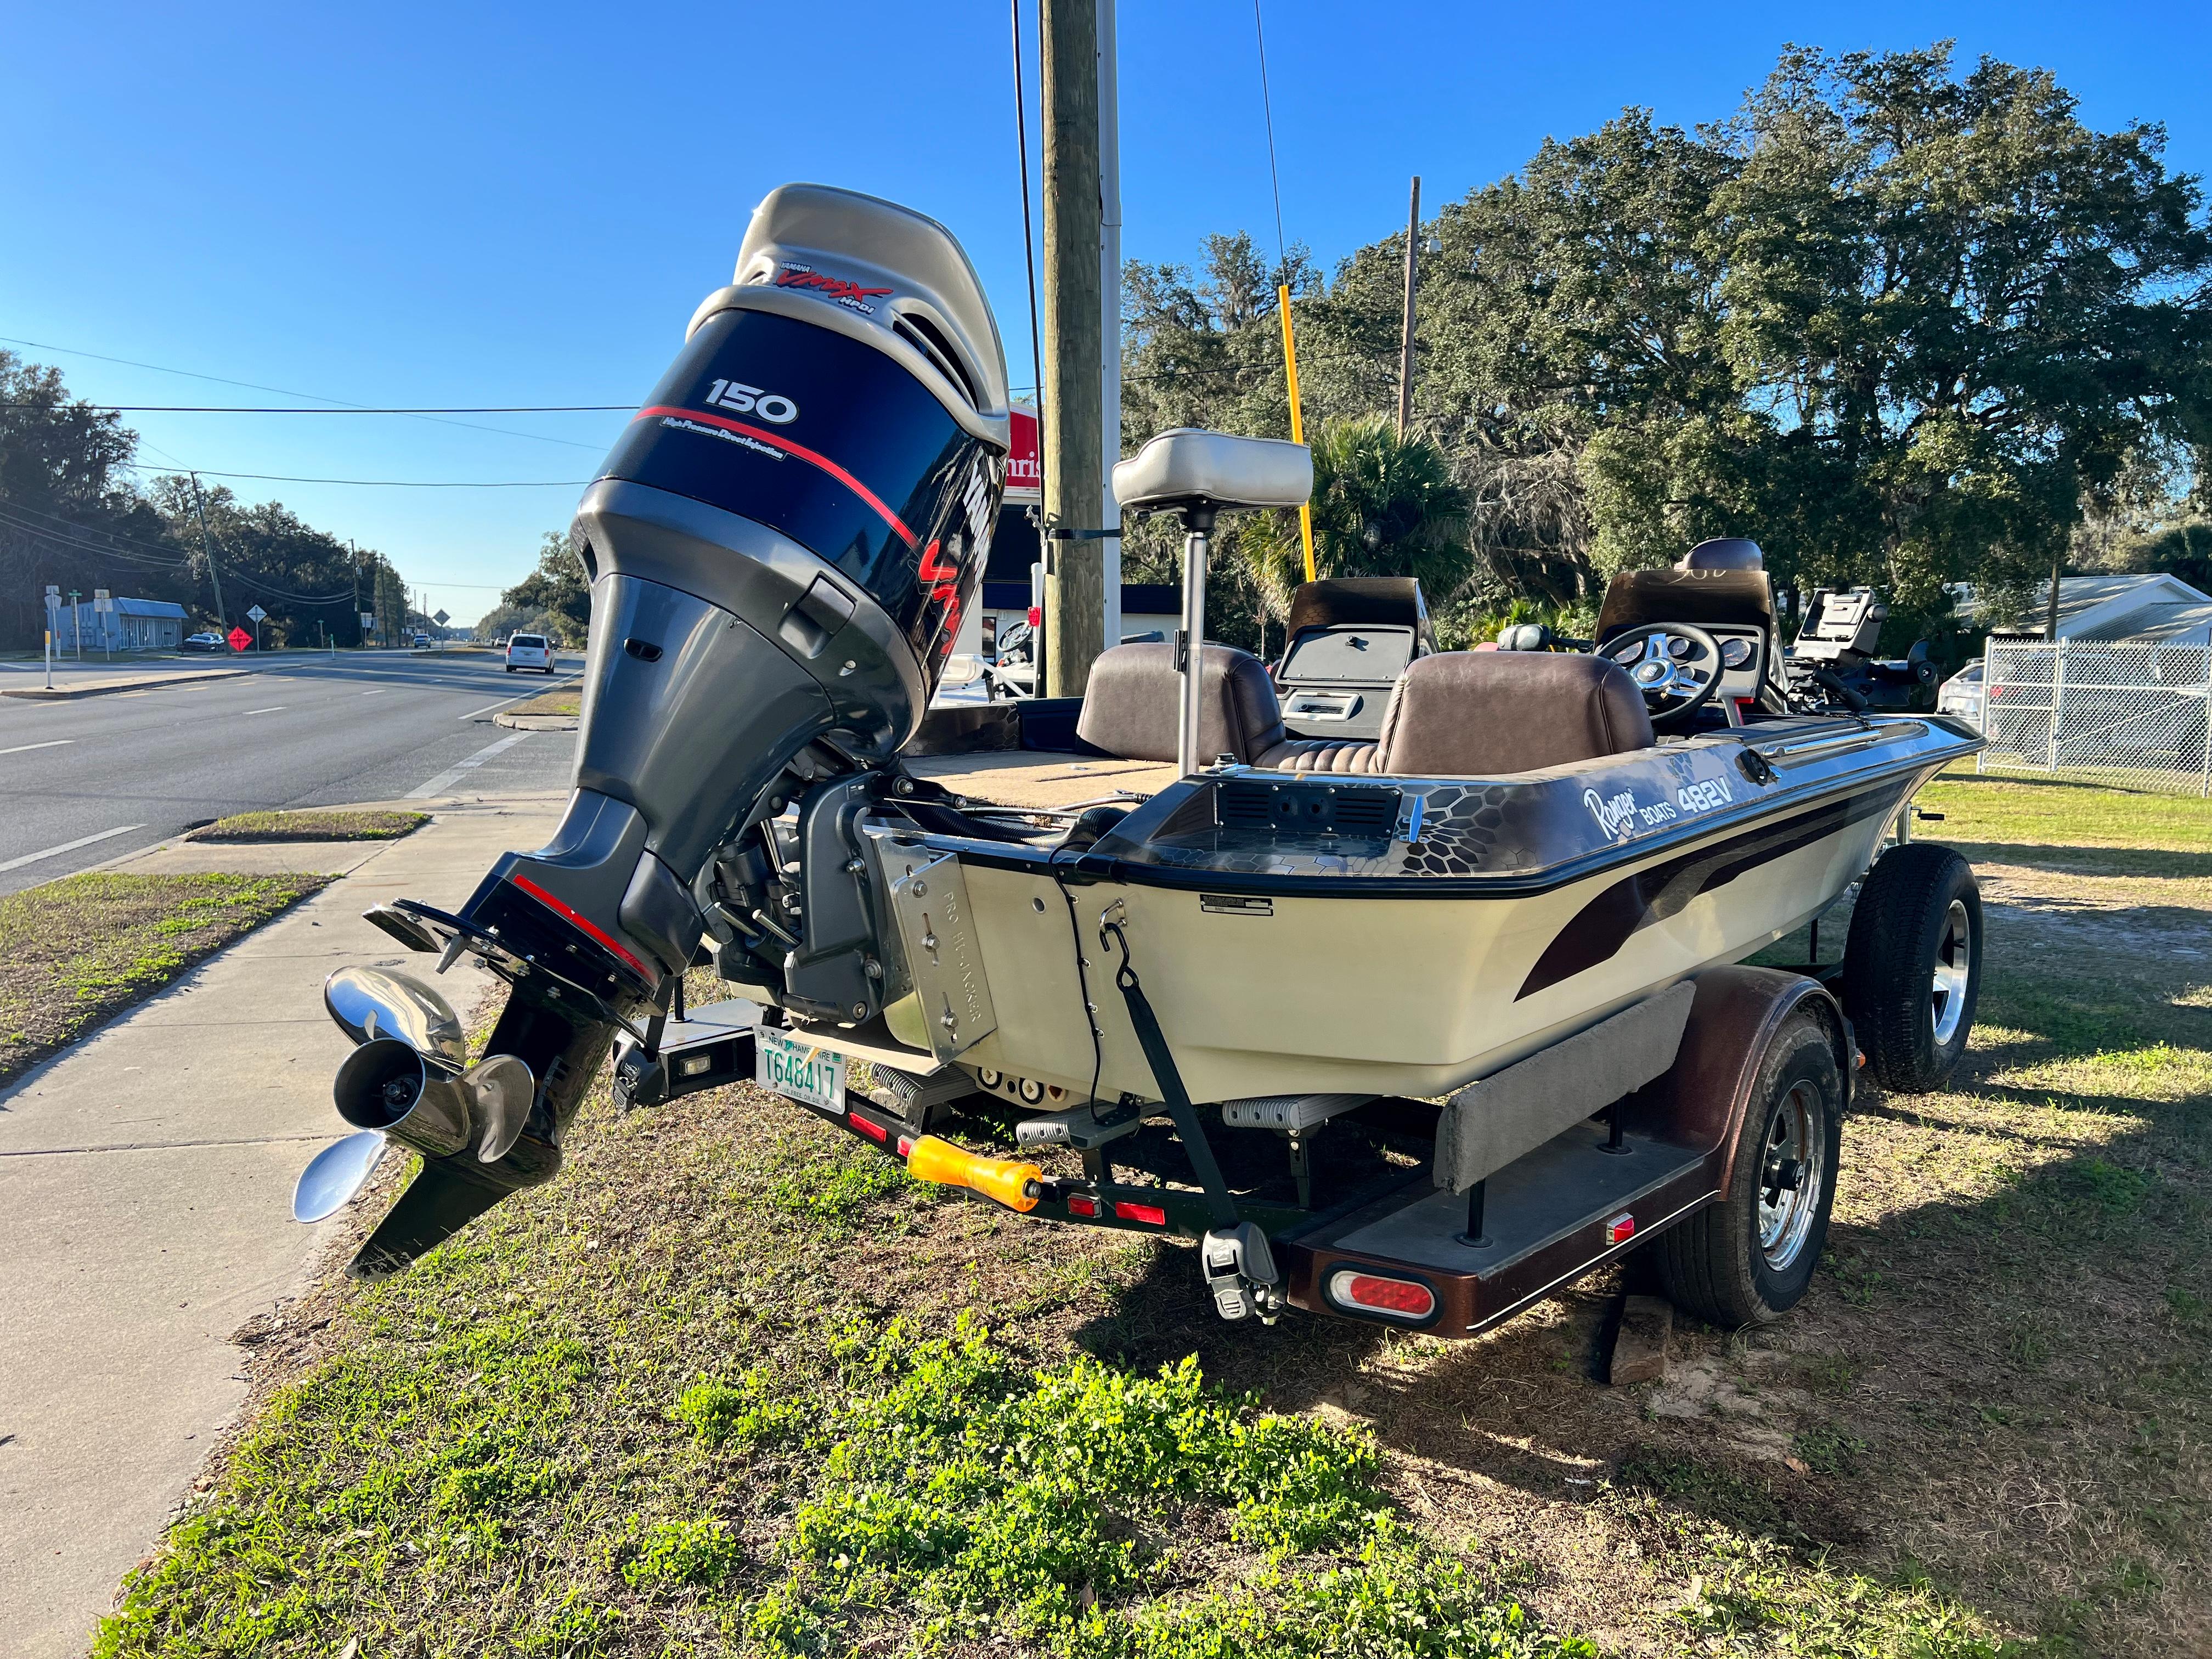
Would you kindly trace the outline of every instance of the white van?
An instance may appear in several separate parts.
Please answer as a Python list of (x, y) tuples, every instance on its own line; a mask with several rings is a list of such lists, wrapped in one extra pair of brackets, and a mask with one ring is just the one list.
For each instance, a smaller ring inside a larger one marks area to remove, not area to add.
[(550, 675), (555, 672), (552, 650), (549, 640), (544, 635), (517, 633), (508, 641), (506, 655), (506, 672), (512, 673), (519, 668), (537, 669)]

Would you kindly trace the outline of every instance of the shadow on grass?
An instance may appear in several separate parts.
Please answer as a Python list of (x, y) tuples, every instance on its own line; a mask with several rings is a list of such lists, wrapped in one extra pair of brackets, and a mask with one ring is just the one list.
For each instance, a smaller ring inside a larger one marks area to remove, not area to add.
[(2197, 878), (2212, 876), (2212, 852), (2088, 846), (2069, 846), (2024, 842), (1948, 842), (1975, 865), (2010, 865), (2087, 876)]
[[(1776, 1326), (1736, 1337), (1678, 1320), (1673, 1379), (1658, 1394), (1601, 1386), (1609, 1311), (1620, 1289), (1647, 1287), (1653, 1263), (1644, 1252), (1474, 1341), (1444, 1346), (1389, 1330), (1294, 1311), (1271, 1330), (1216, 1321), (1189, 1249), (1163, 1246), (1077, 1339), (1091, 1351), (1146, 1370), (1193, 1352), (1224, 1386), (1259, 1390), (1278, 1409), (1338, 1407), (1365, 1419), (1386, 1448), (1543, 1508), (1593, 1501), (1624, 1521), (1699, 1538), (1714, 1526), (1779, 1545), (1815, 1565), (1822, 1551), (1878, 1576), (1932, 1571), (1953, 1594), (2053, 1638), (2053, 1652), (2148, 1652), (2203, 1614), (2212, 1477), (2197, 1427), (2212, 1409), (2212, 1100), (2188, 1051), (2212, 1048), (2212, 1008), (2172, 1006), (2180, 988), (2148, 957), (2087, 983), (2049, 970), (2002, 969), (1984, 1008), (1997, 1041), (1977, 1047), (1954, 1093), (1917, 1098), (1863, 1091), (1843, 1169), (1848, 1199), (1807, 1301)], [(1993, 1079), (2026, 1066), (2069, 1061), (2091, 1068), (2042, 1087)], [(2146, 1093), (2115, 1092), (2099, 1062), (2115, 1066), (2112, 1084), (2145, 1073)], [(1496, 1510), (1475, 1510), (1460, 1525), (1496, 1527)]]

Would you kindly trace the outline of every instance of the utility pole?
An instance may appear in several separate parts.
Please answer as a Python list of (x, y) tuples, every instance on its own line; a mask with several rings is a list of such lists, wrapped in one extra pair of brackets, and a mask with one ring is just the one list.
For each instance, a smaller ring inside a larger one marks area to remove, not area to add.
[(1097, 0), (1042, 0), (1040, 49), (1043, 137), (1044, 327), (1041, 422), (1044, 428), (1046, 696), (1082, 696), (1091, 664), (1104, 647), (1104, 441), (1101, 421), (1102, 309), (1103, 306)]
[(1405, 439), (1412, 416), (1414, 350), (1414, 314), (1419, 225), (1420, 177), (1413, 176), (1404, 264), (1403, 300), (1396, 434), (1401, 441)]
[(2055, 646), (2058, 640), (2060, 595), (2060, 585), (2063, 571), (2063, 553), (2054, 553), (2047, 604), (2046, 637)]
[(214, 597), (218, 635), (223, 633), (227, 618), (220, 586), (219, 577), (204, 514), (204, 507), (197, 473), (191, 473), (191, 477), (204, 556), (207, 564)]
[(357, 547), (352, 538), (349, 538), (349, 568), (352, 604), (350, 618), (357, 632), (357, 638), (363, 646), (367, 643), (360, 629), (359, 572), (360, 559)]

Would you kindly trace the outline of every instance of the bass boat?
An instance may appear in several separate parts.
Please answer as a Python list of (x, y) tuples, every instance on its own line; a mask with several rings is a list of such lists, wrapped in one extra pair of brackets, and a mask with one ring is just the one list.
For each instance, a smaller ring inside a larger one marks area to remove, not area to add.
[[(349, 1201), (392, 1142), (423, 1164), (355, 1258), (357, 1273), (396, 1272), (510, 1193), (554, 1177), (586, 1093), (611, 1060), (615, 1098), (635, 1109), (738, 1081), (732, 1110), (805, 1109), (933, 1180), (1034, 1218), (1188, 1237), (1221, 1313), (1272, 1320), (1285, 1307), (1468, 1335), (1628, 1249), (1654, 1243), (1677, 1301), (1729, 1324), (1774, 1316), (1802, 1296), (1825, 1234), (1853, 1078), (1865, 1066), (1888, 1088), (1932, 1088), (1964, 1050), (1979, 978), (1980, 903), (1962, 859), (1910, 835), (1914, 791), (1980, 744), (1958, 722), (1832, 705), (1786, 667), (1759, 551), (1747, 540), (1703, 543), (1673, 568), (1615, 578), (1587, 649), (1524, 628), (1496, 649), (1439, 652), (1414, 596), (1320, 584), (1281, 671), (1205, 640), (1205, 568), (1218, 514), (1297, 506), (1312, 485), (1304, 447), (1190, 429), (1162, 434), (1115, 472), (1123, 514), (1176, 513), (1186, 530), (1184, 612), (1176, 639), (1106, 651), (1082, 696), (926, 712), (984, 565), (1008, 453), (1006, 378), (996, 327), (967, 258), (943, 227), (895, 205), (823, 186), (787, 185), (757, 210), (733, 274), (694, 314), (684, 347), (583, 496), (573, 536), (592, 579), (592, 626), (573, 799), (547, 847), (502, 856), (457, 914), (402, 899), (369, 918), (441, 967), (471, 955), (512, 988), (473, 1064), (455, 1013), (426, 980), (356, 968), (331, 976), (325, 1001), (359, 1046), (337, 1075), (337, 1109), (354, 1130), (302, 1176), (295, 1212), (318, 1220)], [(1742, 965), (1854, 896), (1842, 962)], [(710, 965), (729, 995), (687, 1006), (684, 975)]]

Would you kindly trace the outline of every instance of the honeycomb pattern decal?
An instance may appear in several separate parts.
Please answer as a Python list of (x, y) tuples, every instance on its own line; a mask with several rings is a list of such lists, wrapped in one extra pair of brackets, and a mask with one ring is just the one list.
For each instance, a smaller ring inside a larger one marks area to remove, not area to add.
[(1405, 846), (1399, 868), (1406, 874), (1462, 876), (1479, 873), (1489, 866), (1504, 821), (1504, 806), (1515, 792), (1510, 785), (1444, 786), (1427, 792), (1420, 841)]

